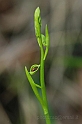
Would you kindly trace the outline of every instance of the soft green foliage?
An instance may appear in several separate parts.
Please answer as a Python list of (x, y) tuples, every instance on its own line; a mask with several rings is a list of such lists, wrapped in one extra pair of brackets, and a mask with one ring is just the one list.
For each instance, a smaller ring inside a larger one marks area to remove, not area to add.
[[(39, 6), (35, 11), (34, 16), (34, 20), (35, 32), (36, 38), (38, 42), (40, 48), (41, 54), (40, 63), (39, 65), (37, 64), (32, 65), (30, 69), (30, 72), (28, 71), (26, 67), (25, 68), (26, 75), (29, 82), (35, 94), (41, 105), (43, 109), (46, 121), (46, 124), (51, 124), (48, 110), (48, 105), (47, 101), (46, 92), (44, 78), (44, 64), (46, 57), (48, 53), (49, 47), (49, 40), (50, 42), (48, 30), (47, 24), (45, 27), (45, 35), (41, 34), (41, 19)], [(36, 73), (40, 68), (40, 85), (36, 84), (33, 79), (32, 76), (32, 75)], [(40, 95), (37, 88), (40, 88), (42, 93), (42, 96), (40, 96)], [(45, 46), (45, 50), (44, 48)]]

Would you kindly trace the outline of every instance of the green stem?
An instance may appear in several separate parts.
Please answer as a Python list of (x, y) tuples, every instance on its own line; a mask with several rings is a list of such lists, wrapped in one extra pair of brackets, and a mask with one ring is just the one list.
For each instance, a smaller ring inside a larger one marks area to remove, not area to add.
[(46, 91), (44, 79), (44, 52), (42, 44), (40, 48), (41, 50), (41, 55), (40, 68), (40, 78), (41, 86), (42, 94), (44, 105), (44, 107), (43, 108), (46, 121), (46, 124), (51, 124), (48, 110), (48, 105), (47, 100)]
[(46, 115), (45, 113), (46, 124), (51, 124), (49, 113), (47, 113)]

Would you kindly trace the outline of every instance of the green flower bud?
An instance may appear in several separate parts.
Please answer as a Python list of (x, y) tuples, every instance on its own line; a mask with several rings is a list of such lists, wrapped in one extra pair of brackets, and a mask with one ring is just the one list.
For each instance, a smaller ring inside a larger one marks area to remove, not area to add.
[(35, 33), (39, 46), (41, 46), (41, 42), (40, 44), (41, 40), (40, 42), (41, 34), (41, 20), (40, 11), (39, 7), (35, 10), (34, 17), (34, 23), (35, 27), (34, 25), (35, 29)]

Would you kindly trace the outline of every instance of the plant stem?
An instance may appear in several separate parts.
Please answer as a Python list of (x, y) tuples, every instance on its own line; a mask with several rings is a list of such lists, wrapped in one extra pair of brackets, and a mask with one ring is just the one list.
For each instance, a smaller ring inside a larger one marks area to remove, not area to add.
[(44, 79), (44, 53), (43, 46), (41, 44), (40, 51), (41, 49), (41, 53), (40, 66), (40, 78), (41, 86), (42, 94), (44, 105), (44, 107), (43, 108), (46, 121), (46, 124), (51, 124), (49, 115), (48, 106), (47, 100), (46, 91)]
[(46, 115), (45, 113), (46, 124), (51, 124), (49, 113), (47, 113)]

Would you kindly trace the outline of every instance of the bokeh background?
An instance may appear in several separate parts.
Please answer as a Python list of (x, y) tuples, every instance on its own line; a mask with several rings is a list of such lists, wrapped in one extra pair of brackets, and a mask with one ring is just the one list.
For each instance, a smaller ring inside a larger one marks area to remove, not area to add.
[[(36, 40), (34, 29), (34, 13), (35, 9), (39, 6), (41, 10), (42, 24), (42, 31), (44, 34), (44, 28), (47, 22), (49, 28), (50, 38), (50, 46), (49, 53), (46, 60), (45, 65), (45, 78), (47, 94), (48, 99), (50, 116), (52, 124), (82, 124), (82, 0), (0, 0), (0, 124), (45, 124), (44, 116), (42, 110), (42, 109), (31, 88), (25, 74), (24, 67), (25, 65), (29, 69), (32, 64), (39, 64), (40, 58), (40, 52), (38, 44)], [(39, 84), (39, 72), (34, 75), (34, 80)]]

